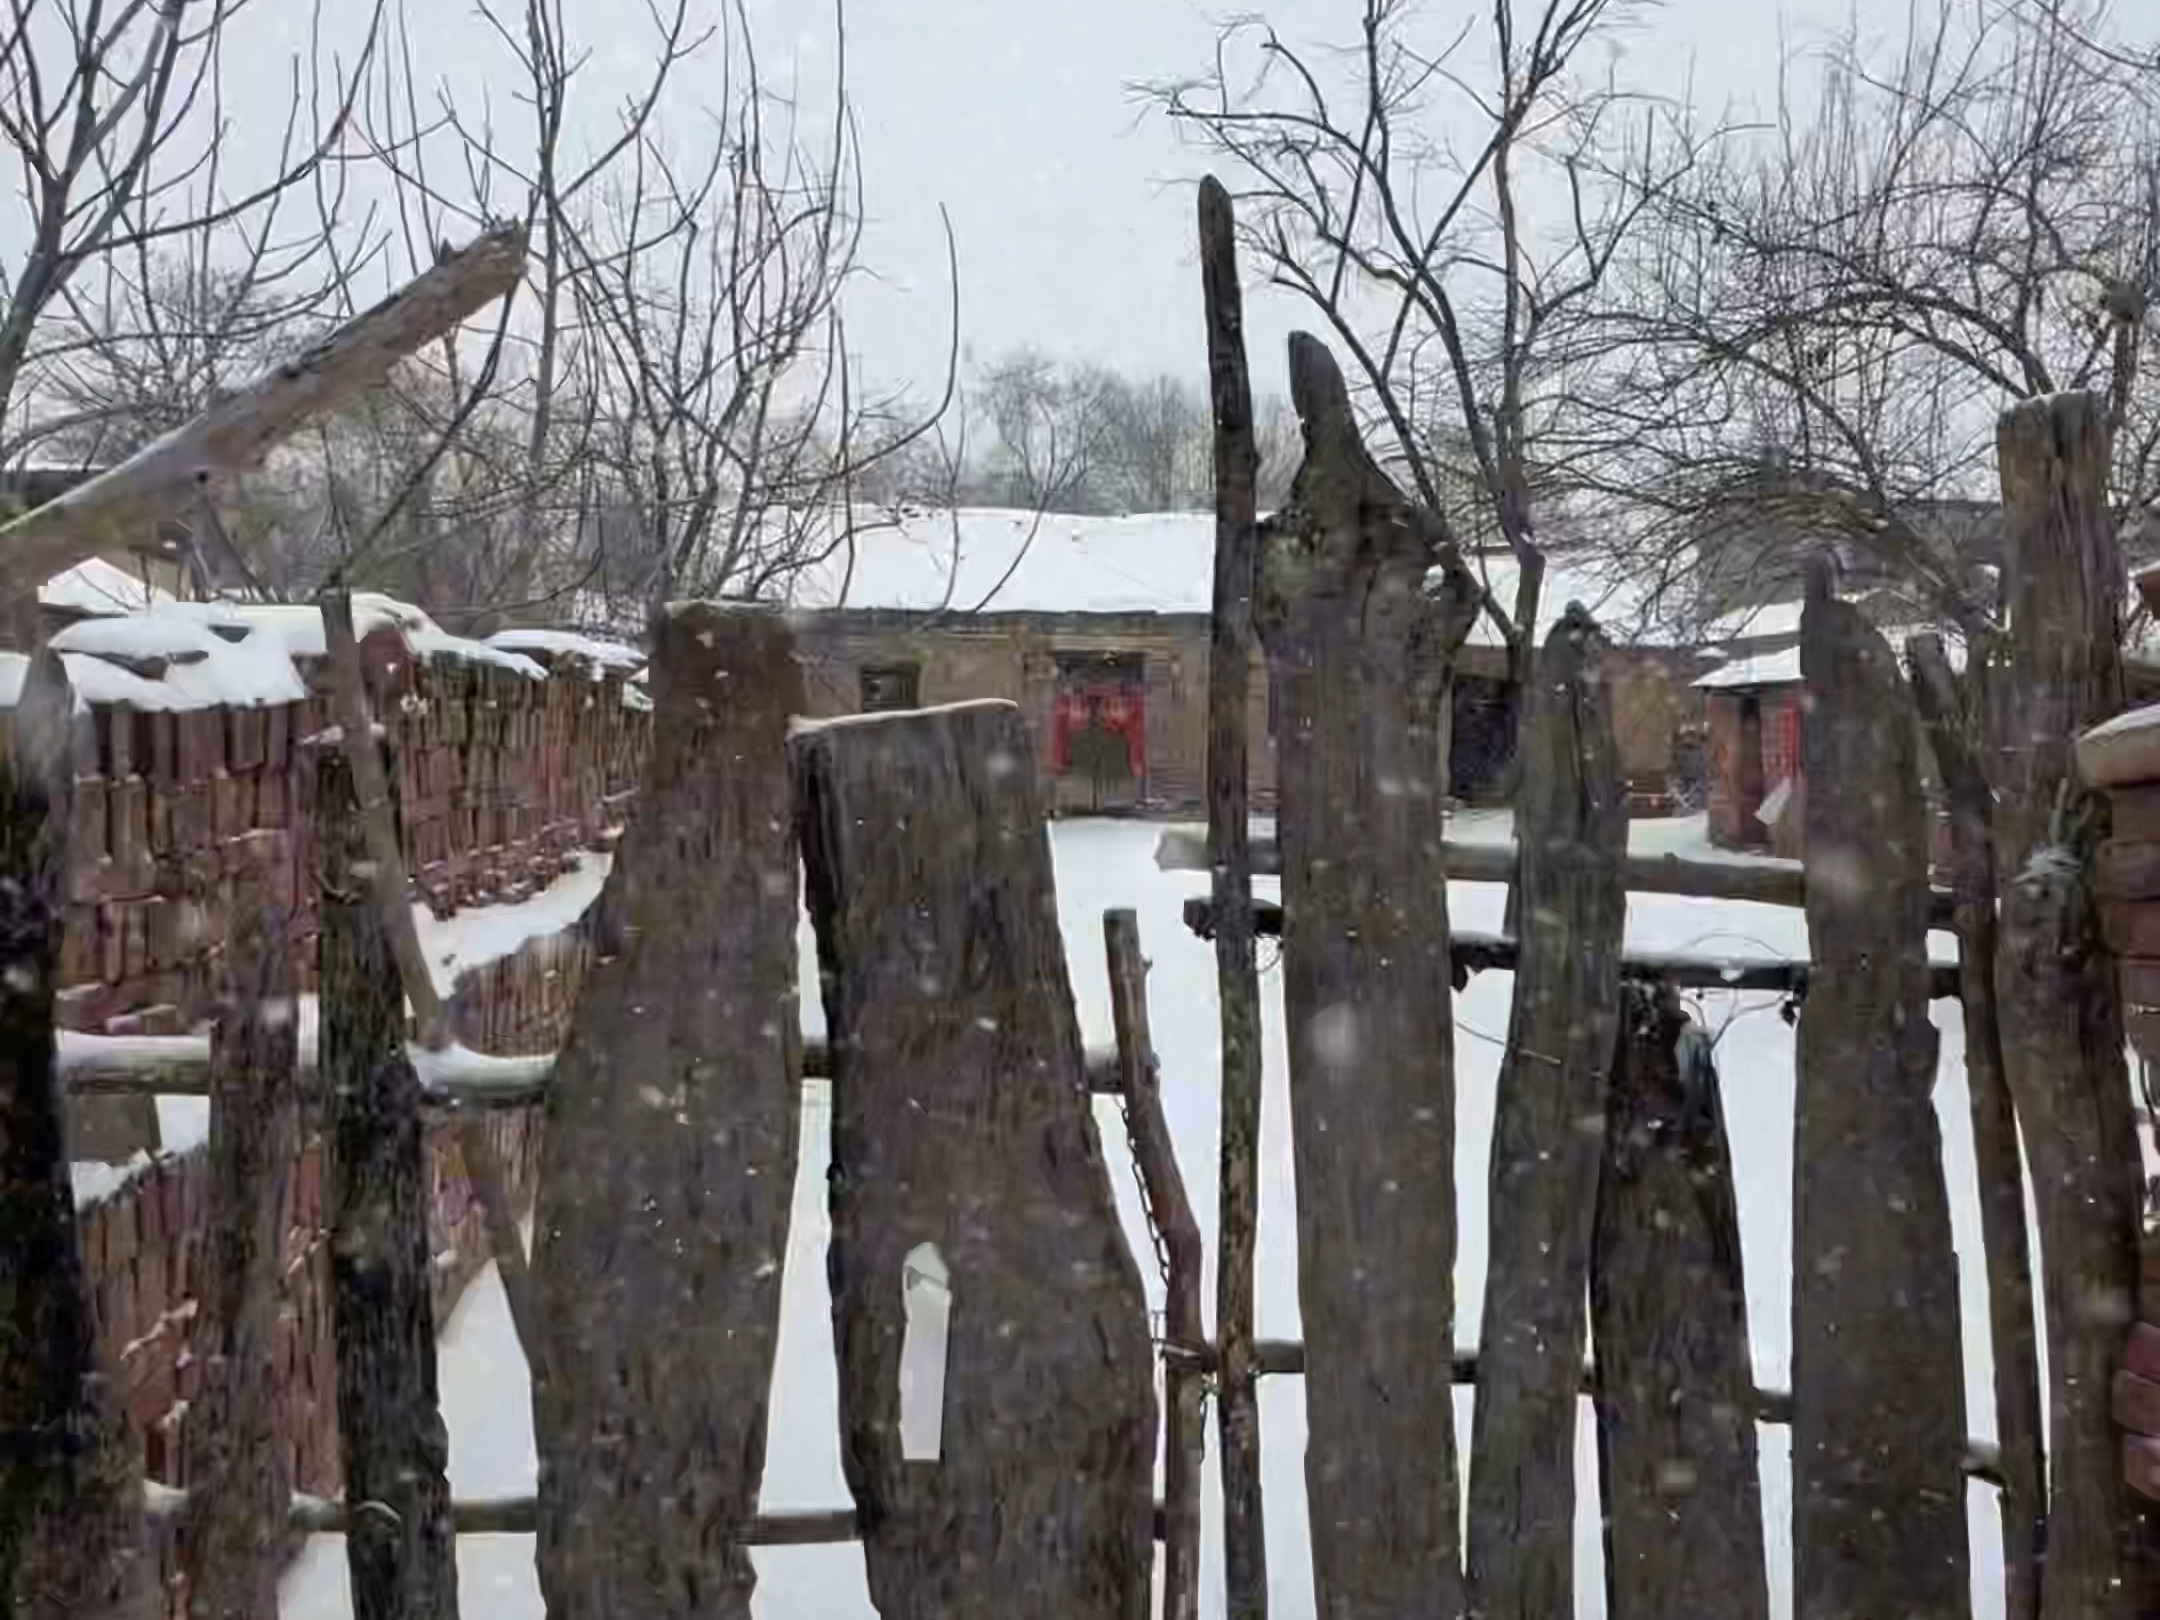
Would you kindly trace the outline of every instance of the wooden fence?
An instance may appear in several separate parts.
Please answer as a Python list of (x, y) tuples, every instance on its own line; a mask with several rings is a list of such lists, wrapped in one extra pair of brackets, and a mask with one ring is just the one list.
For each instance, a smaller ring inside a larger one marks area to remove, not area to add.
[[(290, 846), (251, 843), (249, 926), (229, 954), (216, 1036), (61, 1073), (51, 995), (65, 854), (65, 702), (49, 660), (32, 674), (0, 799), (0, 1195), (10, 1334), (0, 1336), (0, 1412), (12, 1488), (0, 1493), (0, 1586), (65, 1614), (142, 1613), (145, 1498), (89, 1353), (60, 1119), (63, 1085), (211, 1093), (210, 1197), (221, 1235), (203, 1289), (214, 1466), (157, 1512), (175, 1523), (191, 1600), (217, 1614), (269, 1615), (266, 1553), (290, 1526), (345, 1529), (357, 1614), (452, 1615), (458, 1533), (533, 1530), (542, 1592), (557, 1619), (749, 1614), (752, 1545), (860, 1540), (873, 1601), (886, 1619), (1142, 1620), (1161, 1542), (1167, 1615), (1196, 1607), (1203, 1378), (1219, 1393), (1230, 1609), (1265, 1613), (1254, 1381), (1301, 1374), (1316, 1610), (1330, 1619), (1556, 1615), (1592, 1580), (1617, 1618), (1768, 1613), (1757, 1422), (1791, 1425), (1795, 1613), (1803, 1620), (1968, 1614), (1967, 1478), (1998, 1487), (2010, 1614), (2054, 1620), (2160, 1612), (2148, 1526), (2124, 1483), (2106, 1397), (2137, 1287), (2136, 1137), (2113, 968), (2087, 894), (2107, 810), (2076, 779), (2069, 739), (2120, 704), (2101, 402), (2065, 395), (2011, 411), (2001, 441), (2014, 589), (2004, 636), (1976, 645), (1963, 678), (1926, 645), (1901, 658), (1818, 576), (1803, 625), (1807, 767), (1806, 962), (1766, 968), (1799, 997), (1791, 1390), (1754, 1389), (1724, 1115), (1674, 985), (1724, 967), (1625, 952), (1625, 815), (1595, 623), (1571, 607), (1539, 648), (1525, 702), (1510, 937), (1451, 933), (1443, 726), (1453, 659), (1482, 605), (1442, 520), (1406, 501), (1364, 451), (1333, 359), (1301, 337), (1291, 367), (1308, 450), (1287, 508), (1260, 527), (1233, 486), (1223, 528), (1231, 651), (1247, 609), (1277, 697), (1281, 956), (1297, 1190), (1302, 1340), (1251, 1340), (1256, 930), (1244, 828), (1214, 828), (1216, 890), (1201, 915), (1230, 983), (1217, 1340), (1201, 1324), (1198, 1233), (1162, 1123), (1132, 919), (1106, 918), (1119, 1048), (1089, 1055), (1075, 1016), (1029, 739), (1011, 705), (982, 704), (803, 725), (791, 632), (778, 613), (698, 603), (668, 617), (655, 658), (656, 723), (635, 814), (590, 924), (593, 954), (561, 1053), (513, 1063), (409, 1046), (402, 982), (425, 1037), (443, 1019), (414, 973), (377, 755), (361, 746), (320, 761), (321, 1073), (304, 1075), (290, 1025)], [(429, 1109), (541, 1100), (547, 1112), (531, 1287), (503, 1261), (534, 1382), (540, 1489), (524, 1501), (452, 1502), (437, 1411), (420, 1136)], [(327, 1110), (344, 1504), (295, 1499), (256, 1453), (275, 1283), (281, 1149), (307, 1108)], [(758, 1512), (805, 1074), (833, 1086), (831, 1281), (848, 1513)], [(1487, 1186), (1493, 1237), (1478, 1354), (1455, 1356), (1454, 986), (1483, 965), (1515, 975)], [(1990, 1285), (1998, 1446), (1968, 1441), (1929, 999), (1953, 992), (1964, 1010)], [(1090, 1096), (1121, 1096), (1170, 1278), (1161, 1342), (1116, 1214)], [(1574, 1564), (1574, 1426), (1583, 1393), (1594, 1400), (1606, 1526), (1601, 1570)], [(1960, 800), (1958, 886), (1931, 890), (1921, 748)], [(828, 1042), (802, 1040), (794, 935), (802, 901), (816, 924)], [(2031, 1162), (2047, 1355), (2046, 1433), (2018, 1182)], [(1455, 1456), (1454, 1386), (1479, 1391), (1468, 1469)], [(1929, 966), (1928, 928), (1947, 919), (1962, 941), (1954, 979)], [(1223, 366), (1216, 399), (1234, 418), (1242, 368)]]

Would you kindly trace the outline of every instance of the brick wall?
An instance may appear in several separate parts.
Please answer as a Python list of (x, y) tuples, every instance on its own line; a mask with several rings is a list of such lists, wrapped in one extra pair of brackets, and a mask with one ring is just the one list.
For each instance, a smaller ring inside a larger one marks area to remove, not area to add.
[[(120, 1034), (185, 1032), (209, 1013), (231, 924), (232, 878), (226, 855), (236, 834), (258, 827), (292, 828), (304, 871), (317, 761), (306, 740), (327, 727), (328, 705), (320, 695), (287, 706), (159, 712), (100, 706), (78, 732), (76, 800), (59, 1012), (65, 1028)], [(419, 893), (442, 916), (471, 904), (521, 899), (551, 880), (623, 818), (649, 736), (650, 716), (625, 705), (622, 682), (564, 675), (541, 682), (486, 664), (414, 661), (395, 636), (370, 636), (365, 651), (376, 711), (387, 731), (406, 854)]]

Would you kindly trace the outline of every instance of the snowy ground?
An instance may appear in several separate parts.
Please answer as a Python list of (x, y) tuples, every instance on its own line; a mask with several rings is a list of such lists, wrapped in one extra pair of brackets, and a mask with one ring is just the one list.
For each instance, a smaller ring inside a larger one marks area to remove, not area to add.
[[(1152, 856), (1159, 828), (1141, 823), (1063, 822), (1052, 833), (1074, 992), (1089, 1042), (1112, 1039), (1099, 911), (1108, 904), (1134, 907), (1153, 966), (1149, 988), (1168, 1114), (1186, 1180), (1213, 1259), (1216, 1200), (1216, 1017), (1212, 952), (1182, 928), (1181, 905), (1205, 879), (1156, 869)], [(1700, 1016), (1715, 1030), (1733, 1147), (1757, 1382), (1789, 1387), (1793, 1031), (1777, 1016), (1773, 996), (1705, 995)], [(826, 1090), (818, 1084), (805, 1090), (805, 1153), (798, 1181), (763, 1505), (769, 1510), (845, 1507), (823, 1257)], [(445, 1333), (442, 1372), (454, 1492), (462, 1498), (531, 1492), (535, 1470), (526, 1373), (493, 1272), (469, 1292)], [(1457, 999), (1461, 1248), (1457, 1274), (1458, 1341), (1475, 1344), (1486, 1257), (1485, 1177), (1510, 977), (1488, 973)], [(1966, 1395), (1970, 1433), (1992, 1439), (1991, 1375), (1961, 1039), (1955, 1003), (1935, 1004), (1944, 1044), (1936, 1100), (1943, 1128), (1966, 1323)], [(1263, 1338), (1298, 1335), (1294, 1210), (1278, 973), (1264, 971), (1267, 1081), (1263, 1135), (1258, 1325)], [(1261, 1400), (1272, 1605), (1287, 1620), (1314, 1615), (1305, 1532), (1302, 1387), (1295, 1377), (1265, 1380)], [(1805, 922), (1793, 909), (1637, 895), (1630, 903), (1628, 941), (1637, 948), (1805, 957)], [(870, 1620), (858, 1548), (761, 1549), (756, 1613), (764, 1620)], [(464, 1612), (522, 1620), (541, 1614), (528, 1537), (471, 1537), (460, 1542)], [(286, 1579), (282, 1609), (288, 1620), (330, 1620), (350, 1614), (340, 1541), (319, 1536)], [(1785, 1429), (1762, 1430), (1773, 1614), (1790, 1614), (1789, 1454)], [(1976, 1615), (2001, 1614), (2000, 1552), (1992, 1490), (1973, 1484), (1969, 1496)], [(1149, 1254), (1115, 1103), (1096, 1104), (1120, 1204), (1138, 1255)], [(1595, 1488), (1586, 1426), (1579, 1455), (1578, 1569), (1598, 1569)], [(1498, 931), (1503, 897), (1497, 886), (1456, 884), (1451, 893), (1455, 926)], [(1219, 1506), (1210, 1477), (1203, 1613), (1221, 1616)], [(1678, 825), (1640, 830), (1663, 847), (1693, 843), (1693, 828)], [(1579, 1583), (1577, 1616), (1603, 1614), (1601, 1582)], [(805, 979), (807, 1022), (818, 1025), (814, 977)], [(1459, 1436), (1467, 1443), (1469, 1395), (1458, 1397)], [(1151, 1302), (1160, 1308), (1160, 1280), (1149, 1275)]]

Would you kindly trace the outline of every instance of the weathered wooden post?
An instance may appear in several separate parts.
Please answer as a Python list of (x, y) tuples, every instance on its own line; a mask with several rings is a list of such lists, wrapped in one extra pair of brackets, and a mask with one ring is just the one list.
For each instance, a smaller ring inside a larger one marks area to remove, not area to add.
[(1199, 235), (1213, 412), (1216, 527), (1208, 692), (1208, 847), (1212, 878), (1221, 1057), (1217, 1299), (1218, 1409), (1224, 1501), (1225, 1583), (1229, 1620), (1266, 1620), (1267, 1588), (1259, 1422), (1253, 1361), (1258, 1161), (1262, 1087), (1258, 974), (1252, 923), (1248, 721), (1255, 585), (1258, 466), (1235, 245), (1235, 218), (1228, 192), (1210, 175), (1199, 190)]
[(1256, 617), (1276, 697), (1285, 995), (1292, 1103), (1308, 1426), (1306, 1470), (1318, 1612), (1334, 1620), (1458, 1615), (1463, 1604), (1451, 1366), (1456, 1235), (1451, 961), (1441, 837), (1446, 766), (1438, 745), (1449, 663), (1472, 622), (1456, 571), (1446, 601), (1427, 593), (1427, 576), (1452, 553), (1442, 518), (1408, 503), (1363, 450), (1340, 371), (1319, 341), (1300, 333), (1291, 338), (1291, 383), (1307, 446), (1287, 507), (1263, 525)]
[(1204, 1450), (1203, 1382), (1207, 1344), (1201, 1292), (1204, 1252), (1163, 1109), (1146, 996), (1147, 963), (1141, 951), (1137, 915), (1129, 909), (1106, 910), (1103, 924), (1124, 1109), (1128, 1132), (1165, 1271), (1164, 1395), (1163, 1620), (1197, 1620)]
[[(2039, 1611), (2041, 1558), (2047, 1516), (2046, 1471), (2041, 1432), (2040, 1378), (2022, 1155), (2015, 1112), (2004, 1071), (1994, 976), (1999, 939), (1993, 793), (1985, 776), (1977, 721), (1986, 701), (1967, 701), (1937, 636), (1910, 637), (1906, 648), (1914, 692), (1948, 803), (1966, 1074), (1987, 1277), (1998, 1447), (2003, 1477), (1999, 1500), (2003, 1540), (2006, 1620), (2034, 1620)], [(1970, 654), (1972, 683), (1985, 680), (1992, 649), (1983, 645)]]
[(861, 1520), (871, 1598), (885, 1620), (1139, 1620), (1149, 1614), (1155, 1405), (1144, 1291), (1120, 1227), (1094, 1122), (1029, 744), (1018, 709), (1003, 702), (840, 721), (799, 731), (795, 739), (809, 903), (818, 934), (833, 1071), (832, 1277), (845, 1466)]
[(16, 712), (15, 745), (0, 760), (0, 1601), (11, 1613), (37, 1617), (77, 1615), (143, 1620), (156, 1611), (155, 1586), (142, 1553), (142, 1491), (134, 1449), (121, 1433), (95, 1359), (65, 1142), (52, 1001), (59, 946), (72, 769), (67, 736), (72, 697), (58, 659), (46, 654), (33, 666)]
[(283, 1259), (285, 1194), (300, 1156), (297, 1020), (298, 965), (291, 935), (296, 879), (290, 842), (282, 832), (261, 832), (234, 841), (226, 856), (235, 873), (234, 939), (211, 1050), (208, 1236), (200, 1298), (202, 1327), (191, 1348), (204, 1367), (204, 1392), (187, 1412), (194, 1476), (180, 1526), (181, 1565), (188, 1581), (188, 1614), (207, 1620), (272, 1620), (291, 1484), (280, 1447), (273, 1375)]
[(355, 1620), (454, 1620), (458, 1612), (456, 1557), (447, 1480), (447, 1438), (439, 1408), (421, 1087), (407, 1052), (403, 984), (377, 896), (356, 869), (369, 855), (343, 751), (326, 749), (320, 753), (316, 845), (321, 868), (321, 1071), (327, 1099), (327, 1190), (339, 1420), (347, 1502), (355, 1506), (346, 1549)]
[(2123, 578), (2106, 491), (2111, 440), (2104, 397), (2079, 392), (2026, 401), (2003, 414), (1997, 431), (2011, 582), (2006, 656), (1988, 678), (1996, 696), (1991, 754), (2001, 918), (1995, 973), (2003, 1060), (2029, 1163), (2040, 1242), (2048, 1372), (2048, 1476), (2051, 1489), (2040, 1607), (2045, 1620), (2160, 1613), (2160, 1571), (2152, 1557), (2151, 1525), (2120, 1473), (2119, 1437), (2110, 1418), (2110, 1385), (2136, 1298), (2141, 1177), (2114, 957), (2102, 934), (2091, 887), (2095, 846), (2108, 833), (2106, 805), (2077, 778), (2073, 739), (2123, 707), (2118, 625)]
[(1607, 1525), (1608, 1620), (1767, 1620), (1768, 1606), (1753, 1384), (1732, 1166), (1708, 1036), (1690, 1025), (1671, 989), (1631, 984), (1623, 993), (1623, 1019), (1608, 1105), (1590, 1281), (1602, 1503)]
[(601, 900), (617, 952), (594, 961), (549, 1091), (536, 1222), (535, 1304), (546, 1368), (534, 1391), (540, 1457), (538, 1564), (543, 1595), (555, 1620), (649, 1620), (748, 1615), (754, 1575), (742, 1543), (760, 1487), (799, 1129), (798, 864), (785, 738), (803, 695), (792, 635), (778, 613), (700, 603), (676, 609), (662, 623), (654, 661), (656, 724), (644, 788)]
[(1793, 1463), (1796, 1620), (1868, 1620), (1885, 1615), (1956, 1617), (1971, 1612), (1961, 1454), (1965, 1419), (1956, 1267), (1932, 1096), (1939, 1043), (1928, 1009), (1928, 820), (1919, 774), (1917, 716), (1891, 650), (1852, 605), (1835, 600), (1825, 570), (1812, 579), (1802, 627), (1801, 661), (1810, 706), (1804, 736), (1807, 795), (1807, 912), (1813, 967), (1798, 1040), (1794, 1199)]
[(1585, 1299), (1608, 1088), (1619, 1008), (1627, 807), (1606, 692), (1597, 665), (1600, 637), (1587, 612), (1570, 604), (1537, 658), (1525, 702), (1518, 754), (1519, 952), (1490, 1160), (1490, 1249), (1480, 1342), (1468, 1519), (1468, 1575), (1472, 1613), (1497, 1620), (1541, 1620), (1573, 1608), (1576, 1420), (1585, 1337)]

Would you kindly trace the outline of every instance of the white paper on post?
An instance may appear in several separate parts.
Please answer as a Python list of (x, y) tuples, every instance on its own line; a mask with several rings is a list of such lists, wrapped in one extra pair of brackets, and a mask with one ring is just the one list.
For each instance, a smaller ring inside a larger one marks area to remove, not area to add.
[(904, 1262), (903, 1296), (906, 1325), (899, 1371), (900, 1426), (903, 1461), (940, 1461), (949, 1327), (952, 1301), (949, 1273), (935, 1244), (924, 1243), (909, 1251)]

